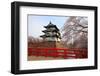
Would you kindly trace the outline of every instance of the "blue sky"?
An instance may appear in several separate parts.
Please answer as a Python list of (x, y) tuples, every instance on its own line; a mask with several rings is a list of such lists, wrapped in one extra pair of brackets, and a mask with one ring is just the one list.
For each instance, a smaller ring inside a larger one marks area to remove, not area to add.
[(46, 29), (42, 26), (47, 26), (48, 25), (50, 21), (54, 24), (60, 29), (63, 27), (65, 22), (68, 18), (69, 17), (61, 16), (50, 16), (36, 15), (28, 15), (28, 36), (32, 36), (37, 38), (38, 37), (41, 35), (43, 35), (43, 34), (42, 30)]

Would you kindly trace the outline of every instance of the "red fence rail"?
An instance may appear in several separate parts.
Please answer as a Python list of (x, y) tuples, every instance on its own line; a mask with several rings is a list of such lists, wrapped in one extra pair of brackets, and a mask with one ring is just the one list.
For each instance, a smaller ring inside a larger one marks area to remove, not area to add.
[(39, 56), (52, 57), (62, 57), (66, 59), (67, 58), (87, 58), (87, 53), (88, 55), (87, 49), (81, 49), (73, 48), (69, 49), (65, 48), (28, 48), (28, 56)]

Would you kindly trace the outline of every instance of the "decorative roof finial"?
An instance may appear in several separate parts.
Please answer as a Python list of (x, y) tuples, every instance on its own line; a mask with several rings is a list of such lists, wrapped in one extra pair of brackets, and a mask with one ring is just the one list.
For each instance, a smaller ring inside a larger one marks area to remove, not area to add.
[(51, 22), (51, 20), (49, 24), (53, 24)]

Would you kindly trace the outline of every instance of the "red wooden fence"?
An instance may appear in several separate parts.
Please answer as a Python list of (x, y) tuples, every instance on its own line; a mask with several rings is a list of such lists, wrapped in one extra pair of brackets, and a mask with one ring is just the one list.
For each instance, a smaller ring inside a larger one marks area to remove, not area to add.
[(81, 49), (73, 48), (69, 49), (65, 48), (28, 48), (28, 56), (33, 56), (31, 55), (35, 56), (39, 56), (52, 57), (57, 57), (70, 58), (87, 58), (87, 53), (88, 55), (87, 50), (88, 49)]

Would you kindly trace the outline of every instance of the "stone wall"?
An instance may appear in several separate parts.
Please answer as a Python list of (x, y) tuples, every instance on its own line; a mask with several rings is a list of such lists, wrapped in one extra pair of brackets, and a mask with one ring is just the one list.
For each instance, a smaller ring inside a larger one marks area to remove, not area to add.
[(45, 42), (32, 43), (28, 43), (28, 47), (39, 48), (63, 48), (63, 44), (62, 46), (61, 42), (48, 41), (43, 41)]

